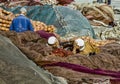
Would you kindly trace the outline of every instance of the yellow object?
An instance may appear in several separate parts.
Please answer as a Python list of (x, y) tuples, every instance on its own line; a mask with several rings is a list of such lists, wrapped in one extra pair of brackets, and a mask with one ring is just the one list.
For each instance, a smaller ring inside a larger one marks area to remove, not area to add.
[(85, 46), (84, 50), (81, 51), (80, 54), (86, 55), (93, 54), (101, 52), (100, 51), (99, 47), (98, 47), (94, 45), (88, 41), (85, 42)]
[(4, 27), (0, 27), (0, 30), (4, 31), (8, 31), (9, 29)]

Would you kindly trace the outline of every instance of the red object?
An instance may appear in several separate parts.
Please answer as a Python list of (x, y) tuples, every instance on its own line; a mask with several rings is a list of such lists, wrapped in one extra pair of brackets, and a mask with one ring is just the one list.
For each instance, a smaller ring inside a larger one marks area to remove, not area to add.
[(64, 62), (58, 62), (51, 64), (47, 64), (43, 66), (58, 66), (62, 67), (73, 70), (79, 72), (87, 73), (92, 74), (94, 74), (108, 76), (113, 77), (111, 78), (111, 82), (113, 82), (113, 84), (117, 84), (115, 83), (120, 84), (119, 81), (120, 83), (120, 72), (118, 71), (114, 71), (99, 69), (92, 69), (88, 67), (79, 65), (80, 64), (75, 64)]
[(60, 48), (53, 50), (53, 54), (55, 54), (57, 56), (66, 57), (73, 54), (71, 51), (68, 51), (61, 48)]
[(120, 84), (120, 80), (116, 80), (112, 79), (110, 80), (111, 84)]
[(36, 33), (41, 37), (47, 39), (52, 36), (53, 36), (57, 37), (52, 33), (49, 33), (43, 30), (36, 31)]
[(58, 4), (64, 5), (69, 4), (75, 0), (57, 0), (58, 2)]

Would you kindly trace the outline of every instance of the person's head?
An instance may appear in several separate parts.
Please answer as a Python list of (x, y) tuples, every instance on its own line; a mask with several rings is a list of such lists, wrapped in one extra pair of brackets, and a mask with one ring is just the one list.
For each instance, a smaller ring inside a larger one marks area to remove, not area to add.
[(23, 6), (20, 10), (21, 14), (22, 14), (26, 15), (27, 11)]
[(83, 50), (85, 45), (85, 43), (83, 39), (82, 39), (79, 38), (75, 40), (75, 46), (78, 50), (78, 48), (81, 50)]
[(56, 37), (54, 36), (52, 36), (48, 38), (48, 44), (52, 46), (53, 47), (59, 47), (59, 43)]

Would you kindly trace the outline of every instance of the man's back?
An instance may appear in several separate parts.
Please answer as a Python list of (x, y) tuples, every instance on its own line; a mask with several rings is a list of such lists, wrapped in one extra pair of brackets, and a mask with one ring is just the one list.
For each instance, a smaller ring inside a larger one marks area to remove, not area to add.
[(18, 32), (20, 32), (29, 31), (27, 30), (33, 31), (34, 30), (31, 23), (29, 19), (23, 15), (19, 15), (18, 17), (14, 18), (10, 27), (10, 31), (11, 30)]

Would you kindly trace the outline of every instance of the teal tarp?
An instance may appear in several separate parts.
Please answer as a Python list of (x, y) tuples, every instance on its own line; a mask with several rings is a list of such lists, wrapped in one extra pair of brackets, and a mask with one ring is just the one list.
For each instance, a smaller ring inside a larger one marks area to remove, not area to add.
[[(48, 25), (55, 25), (53, 26), (57, 27), (57, 31), (56, 31), (59, 35), (64, 36), (67, 34), (72, 34), (76, 36), (90, 36), (94, 38), (95, 38), (94, 30), (93, 29), (87, 19), (82, 15), (80, 11), (74, 10), (69, 8), (65, 6), (55, 6), (49, 5), (45, 5), (43, 6), (26, 6), (24, 7), (28, 10), (27, 15), (30, 18), (34, 20), (40, 21), (43, 22)], [(22, 7), (17, 6), (19, 7), (9, 8), (5, 8), (5, 9), (13, 12), (14, 13), (19, 13), (19, 9)]]

